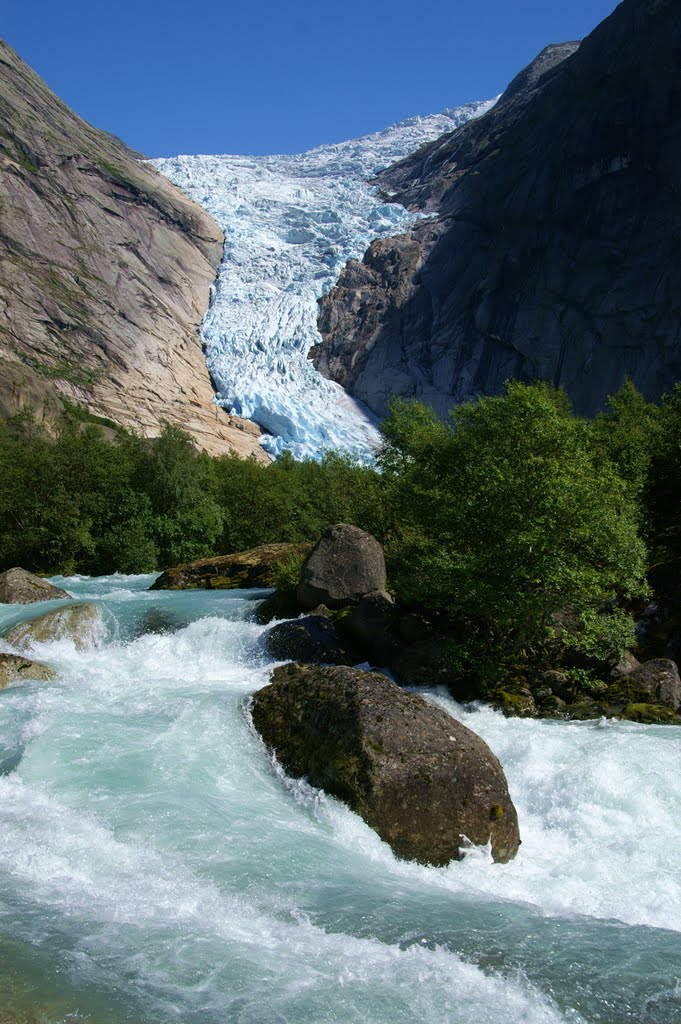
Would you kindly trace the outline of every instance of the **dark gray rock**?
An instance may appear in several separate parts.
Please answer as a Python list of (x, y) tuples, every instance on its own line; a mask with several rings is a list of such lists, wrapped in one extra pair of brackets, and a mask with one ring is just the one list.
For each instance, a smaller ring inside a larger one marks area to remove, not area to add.
[(352, 665), (356, 660), (342, 640), (334, 624), (328, 618), (321, 616), (306, 616), (301, 618), (276, 624), (267, 634), (265, 642), (268, 653), (278, 660), (290, 660), (312, 664), (331, 664)]
[(419, 641), (406, 647), (402, 647), (397, 655), (390, 661), (390, 667), (398, 680), (402, 685), (427, 686), (444, 685), (449, 686), (454, 684), (455, 680), (450, 649), (446, 641), (440, 638), (435, 637)]
[(308, 556), (303, 566), (297, 595), (300, 606), (305, 609), (312, 609), (321, 603), (332, 609), (355, 604), (366, 594), (385, 590), (386, 580), (385, 562), (382, 547), (374, 537), (354, 526), (338, 524), (327, 529)]
[(343, 621), (343, 627), (354, 640), (367, 650), (372, 651), (377, 643), (394, 627), (396, 620), (396, 611), (394, 601), (388, 593), (380, 591), (363, 596), (357, 605), (353, 607), (349, 614)]
[(510, 86), (494, 109), (382, 173), (378, 181), (390, 196), (413, 209), (439, 214), (418, 224), (406, 235), (374, 242), (361, 263), (351, 261), (334, 289), (321, 300), (319, 326), (324, 342), (312, 353), (316, 367), (383, 416), (392, 394), (419, 399), (444, 415), (454, 404), (481, 394), (500, 393), (505, 379), (548, 380), (564, 386), (581, 414), (598, 411), (629, 375), (648, 399), (656, 399), (681, 377), (681, 262), (677, 259), (681, 217), (678, 195), (681, 188), (681, 20), (675, 0), (626, 0), (583, 42), (548, 47)]
[(289, 775), (308, 778), (312, 784), (343, 800), (387, 841), (397, 856), (439, 866), (460, 858), (464, 835), (477, 846), (491, 841), (493, 859), (504, 862), (515, 857), (520, 841), (517, 818), (501, 765), (483, 740), (438, 708), (401, 689), (381, 675), (344, 667), (326, 668), (292, 665), (276, 668), (270, 685), (254, 694), (252, 721)]
[(59, 599), (70, 599), (70, 595), (66, 591), (54, 586), (47, 581), (19, 567), (14, 567), (0, 574), (0, 603), (9, 604), (28, 604), (43, 601)]

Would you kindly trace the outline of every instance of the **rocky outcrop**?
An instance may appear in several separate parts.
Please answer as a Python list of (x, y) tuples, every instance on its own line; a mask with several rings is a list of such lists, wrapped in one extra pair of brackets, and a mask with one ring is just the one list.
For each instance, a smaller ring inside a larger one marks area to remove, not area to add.
[(333, 609), (357, 603), (366, 594), (385, 590), (386, 580), (385, 560), (382, 547), (374, 537), (356, 527), (344, 524), (338, 524), (328, 528), (308, 556), (302, 568), (297, 594), (298, 601), (302, 609), (312, 609), (321, 604)]
[(273, 543), (259, 546), (245, 551), (223, 556), (199, 559), (164, 571), (149, 589), (156, 590), (266, 588), (274, 585), (274, 574), (277, 567), (291, 558), (306, 555), (310, 548), (309, 544)]
[(21, 656), (4, 653), (0, 653), (0, 690), (12, 682), (27, 680), (45, 681), (54, 678), (55, 674), (48, 666)]
[(608, 691), (611, 699), (619, 699), (627, 703), (642, 703), (658, 705), (669, 708), (672, 712), (678, 712), (681, 707), (681, 680), (677, 666), (673, 661), (666, 659), (653, 659), (640, 665), (613, 682)]
[(67, 639), (72, 641), (78, 650), (83, 650), (95, 645), (100, 619), (97, 607), (92, 602), (68, 605), (34, 619), (19, 623), (5, 633), (4, 639), (7, 643), (20, 650), (28, 649), (35, 643), (47, 643)]
[(0, 603), (11, 604), (25, 604), (58, 599), (70, 599), (70, 595), (65, 591), (51, 584), (47, 581), (19, 567), (14, 567), (0, 574)]
[(317, 615), (312, 615), (279, 623), (266, 633), (265, 643), (268, 653), (277, 660), (289, 660), (311, 664), (352, 665), (356, 660), (342, 639), (336, 627), (330, 619)]
[(656, 399), (681, 377), (681, 265), (678, 260), (680, 162), (681, 22), (674, 0), (626, 0), (583, 42), (550, 47), (512, 83), (493, 110), (386, 171), (378, 181), (388, 195), (416, 210), (438, 213), (402, 237), (374, 242), (362, 263), (349, 263), (336, 288), (322, 298), (319, 325), (324, 341), (312, 354), (316, 366), (383, 416), (391, 394), (420, 399), (444, 415), (454, 404), (477, 395), (499, 393), (506, 378), (550, 380), (565, 387), (580, 413), (593, 414), (629, 375), (649, 399)]
[(441, 866), (460, 857), (465, 838), (479, 846), (491, 842), (492, 857), (502, 863), (515, 857), (520, 841), (517, 818), (501, 765), (483, 740), (438, 708), (402, 690), (381, 675), (348, 668), (324, 668), (289, 665), (274, 670), (271, 684), (254, 695), (252, 721), (289, 775), (307, 777), (311, 783), (346, 802), (356, 813), (360, 814), (399, 857)]
[(64, 105), (6, 44), (0, 42), (0, 416), (8, 417), (29, 406), (41, 421), (51, 422), (63, 412), (63, 399), (84, 406), (89, 412), (151, 436), (159, 434), (164, 420), (178, 424), (191, 434), (198, 446), (214, 454), (231, 451), (266, 459), (257, 442), (258, 427), (225, 414), (215, 404), (198, 333), (222, 253), (222, 232), (207, 214), (115, 138), (88, 125)]

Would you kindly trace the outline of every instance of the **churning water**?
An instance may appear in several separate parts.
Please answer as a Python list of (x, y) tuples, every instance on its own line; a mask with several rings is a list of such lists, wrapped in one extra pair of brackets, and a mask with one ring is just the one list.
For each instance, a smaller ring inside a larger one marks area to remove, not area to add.
[[(0, 1010), (31, 1010), (42, 1022), (116, 1024), (547, 1024), (562, 1022), (673, 1024), (681, 1021), (681, 734), (674, 727), (506, 720), (490, 710), (462, 710), (438, 692), (427, 695), (485, 737), (504, 764), (521, 823), (523, 845), (514, 863), (496, 866), (480, 851), (441, 870), (400, 862), (365, 824), (340, 803), (277, 772), (248, 721), (247, 696), (267, 682), (270, 664), (262, 649), (263, 631), (248, 619), (260, 592), (147, 592), (152, 576), (65, 580), (73, 595), (98, 601), (104, 625), (96, 647), (79, 653), (69, 641), (37, 646), (34, 653), (60, 673), (53, 682), (14, 684), (0, 695)], [(42, 606), (3, 609), (0, 626), (45, 611)]]

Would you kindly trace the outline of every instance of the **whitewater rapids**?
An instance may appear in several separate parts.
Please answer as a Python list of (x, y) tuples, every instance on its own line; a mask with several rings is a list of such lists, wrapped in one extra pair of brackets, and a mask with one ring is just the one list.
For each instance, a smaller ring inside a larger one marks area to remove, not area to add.
[(259, 423), (266, 431), (260, 442), (274, 456), (287, 449), (297, 457), (317, 457), (328, 448), (364, 458), (370, 457), (379, 439), (376, 419), (370, 411), (316, 371), (306, 355), (321, 338), (317, 330), (318, 299), (335, 284), (348, 259), (361, 258), (372, 240), (404, 232), (415, 218), (399, 205), (384, 201), (366, 182), (382, 169), (489, 109), (494, 101), (468, 104), (426, 117), (415, 117), (368, 136), (294, 155), (250, 156), (213, 155), (180, 156), (152, 161), (157, 168), (211, 214), (225, 232), (225, 248), (212, 303), (202, 326), (202, 341), (219, 403), (230, 411)]
[[(277, 772), (249, 722), (247, 697), (267, 682), (271, 664), (250, 613), (263, 592), (148, 592), (153, 576), (55, 579), (78, 597), (97, 600), (104, 625), (96, 648), (78, 652), (70, 641), (36, 646), (35, 655), (59, 671), (53, 682), (15, 684), (0, 693), (0, 1009), (32, 1010), (43, 1024), (92, 1021), (110, 1024), (365, 1024), (578, 1024), (671, 1024), (681, 1021), (681, 861), (678, 838), (681, 797), (679, 732), (673, 727), (508, 720), (487, 709), (465, 711), (437, 692), (427, 695), (485, 737), (503, 762), (521, 823), (523, 845), (514, 863), (496, 866), (482, 853), (439, 870), (398, 861), (365, 823), (337, 801)], [(3, 607), (0, 628), (46, 609)]]

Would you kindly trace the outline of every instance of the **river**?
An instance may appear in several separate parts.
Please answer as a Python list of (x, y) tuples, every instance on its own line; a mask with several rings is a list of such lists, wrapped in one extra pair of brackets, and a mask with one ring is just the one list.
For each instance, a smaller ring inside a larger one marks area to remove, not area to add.
[[(366, 825), (339, 802), (282, 775), (253, 731), (248, 712), (248, 696), (266, 683), (272, 662), (263, 651), (263, 628), (249, 620), (259, 591), (149, 592), (152, 576), (54, 579), (77, 597), (98, 601), (103, 625), (94, 648), (79, 653), (70, 641), (35, 646), (35, 655), (59, 671), (53, 682), (15, 684), (0, 693), (0, 1012), (28, 1010), (43, 1024), (398, 1024), (623, 1024), (677, 1024), (681, 1019), (681, 733), (677, 728), (610, 722), (565, 723), (504, 718), (490, 709), (457, 707), (442, 691), (426, 695), (484, 737), (504, 764), (524, 840), (515, 862), (496, 865), (480, 850), (441, 870), (399, 861)], [(1, 610), (0, 629), (59, 605), (51, 604)]]

